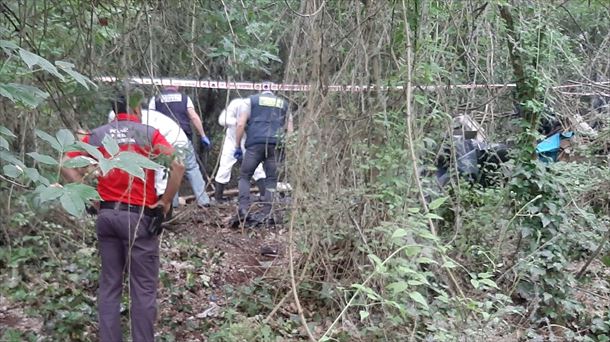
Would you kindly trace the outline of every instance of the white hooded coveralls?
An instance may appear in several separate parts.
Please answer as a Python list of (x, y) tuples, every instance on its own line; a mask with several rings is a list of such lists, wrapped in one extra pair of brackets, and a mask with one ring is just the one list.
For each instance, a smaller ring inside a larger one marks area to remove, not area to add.
[[(218, 121), (220, 125), (226, 128), (225, 138), (224, 138), (218, 170), (215, 177), (215, 181), (222, 184), (226, 184), (229, 182), (231, 174), (231, 170), (236, 161), (234, 154), (236, 143), (236, 127), (238, 118), (239, 108), (246, 99), (237, 98), (230, 101), (226, 109), (223, 110), (219, 116)], [(257, 167), (252, 178), (257, 181), (266, 177), (261, 163)], [(241, 147), (245, 152), (245, 136), (241, 142)]]

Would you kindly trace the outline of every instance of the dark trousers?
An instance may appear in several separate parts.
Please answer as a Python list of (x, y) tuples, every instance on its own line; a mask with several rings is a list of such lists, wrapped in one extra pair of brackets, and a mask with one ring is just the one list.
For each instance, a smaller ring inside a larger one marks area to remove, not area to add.
[(263, 212), (266, 216), (271, 212), (273, 195), (277, 186), (277, 165), (280, 161), (281, 155), (276, 149), (276, 145), (272, 144), (257, 144), (247, 148), (245, 154), (241, 163), (239, 185), (239, 211), (242, 215), (248, 213), (251, 201), (250, 198), (250, 181), (257, 166), (262, 162), (266, 176), (265, 180), (265, 193), (262, 199), (263, 203)]
[(98, 240), (102, 266), (99, 281), (98, 305), (99, 325), (99, 333), (101, 342), (122, 340), (122, 331), (120, 321), (120, 305), (123, 283), (123, 278), (126, 273), (129, 277), (130, 295), (130, 309), (132, 341), (137, 342), (154, 342), (154, 325), (157, 313), (156, 299), (159, 269), (159, 244), (158, 237), (149, 233), (146, 229), (151, 222), (151, 217), (132, 212), (108, 209), (101, 209), (96, 224)]

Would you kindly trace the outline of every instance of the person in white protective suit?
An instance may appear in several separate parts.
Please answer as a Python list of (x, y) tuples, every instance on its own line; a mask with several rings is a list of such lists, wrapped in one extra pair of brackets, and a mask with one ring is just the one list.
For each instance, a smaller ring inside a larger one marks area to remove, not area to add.
[[(214, 197), (217, 202), (223, 201), (223, 194), (225, 185), (229, 182), (231, 175), (231, 171), (233, 166), (237, 160), (234, 156), (234, 152), (236, 144), (236, 128), (238, 117), (238, 110), (245, 99), (241, 98), (234, 98), (229, 104), (220, 114), (218, 120), (219, 124), (224, 127), (226, 132), (221, 153), (218, 171), (215, 177), (215, 193)], [(264, 181), (266, 176), (261, 162), (257, 167), (253, 176), (259, 190), (259, 196), (262, 198), (265, 192), (265, 186)], [(242, 148), (244, 151), (245, 137), (241, 141)]]

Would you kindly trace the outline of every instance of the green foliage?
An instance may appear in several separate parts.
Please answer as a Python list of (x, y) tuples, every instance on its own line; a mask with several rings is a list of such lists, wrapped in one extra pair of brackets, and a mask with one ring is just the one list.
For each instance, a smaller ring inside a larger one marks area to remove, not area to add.
[[(92, 81), (75, 70), (72, 63), (57, 61), (54, 65), (46, 59), (40, 56), (18, 46), (10, 41), (4, 40), (0, 40), (0, 46), (9, 57), (9, 61), (13, 60), (17, 57), (33, 72), (40, 71), (44, 71), (52, 75), (62, 81), (75, 80), (84, 87), (88, 89), (90, 85), (96, 86)], [(36, 108), (50, 95), (34, 86), (24, 84), (10, 83), (4, 83), (4, 79), (9, 75), (4, 75), (0, 68), (0, 94), (15, 103), (31, 108)], [(70, 78), (66, 78), (59, 70), (67, 74)], [(39, 69), (34, 68), (39, 66)]]
[[(81, 248), (72, 255), (71, 247), (54, 252), (48, 248), (51, 241), (47, 236), (33, 235), (26, 235), (12, 241), (12, 249), (0, 248), (0, 266), (8, 272), (3, 272), (0, 290), (10, 301), (19, 303), (26, 308), (24, 313), (32, 320), (44, 320), (45, 324), (44, 329), (46, 335), (48, 330), (57, 339), (66, 339), (73, 340), (82, 338), (85, 331), (90, 329), (92, 320), (95, 319), (95, 298), (88, 294), (95, 290), (98, 272), (98, 267), (93, 248)], [(66, 238), (73, 234), (69, 230), (44, 221), (45, 228), (51, 228), (60, 233)], [(4, 332), (10, 336), (20, 336), (13, 332)], [(29, 334), (20, 333), (23, 338), (29, 339)], [(93, 234), (88, 234), (88, 240), (92, 242)], [(32, 273), (34, 267), (37, 273)]]
[[(317, 14), (314, 2), (289, 1), (292, 11), (278, 1), (171, 2), (133, 3), (129, 6), (77, 0), (70, 2), (7, 2), (0, 20), (12, 31), (1, 29), (0, 95), (12, 102), (0, 128), (1, 193), (6, 199), (0, 207), (2, 231), (2, 294), (38, 311), (29, 314), (44, 318), (52, 340), (73, 340), (90, 338), (95, 274), (97, 262), (90, 251), (75, 247), (74, 231), (63, 227), (89, 221), (71, 216), (62, 226), (36, 223), (45, 212), (61, 218), (53, 206), (59, 202), (69, 214), (80, 215), (87, 202), (98, 198), (93, 188), (82, 184), (50, 185), (59, 179), (59, 167), (86, 168), (106, 174), (117, 167), (138, 178), (162, 163), (120, 149), (113, 139), (104, 140), (105, 153), (74, 138), (65, 125), (96, 126), (108, 109), (101, 101), (108, 96), (73, 66), (82, 66), (86, 75), (146, 75), (196, 78), (257, 80), (262, 77), (314, 84), (315, 92), (288, 94), (298, 106), (299, 132), (289, 145), (288, 178), (294, 188), (294, 265), (302, 274), (297, 290), (315, 337), (340, 340), (513, 340), (515, 329), (526, 339), (609, 340), (609, 313), (582, 299), (582, 293), (595, 293), (595, 298), (608, 298), (608, 283), (597, 257), (581, 279), (574, 277), (579, 267), (596, 252), (609, 225), (607, 160), (598, 151), (607, 152), (608, 130), (601, 121), (598, 138), (579, 150), (587, 161), (546, 165), (532, 159), (539, 121), (551, 107), (562, 119), (578, 112), (589, 119), (587, 100), (555, 85), (592, 80), (607, 73), (608, 8), (603, 0), (559, 3), (427, 1), (386, 2), (325, 2)], [(204, 273), (206, 251), (189, 240), (176, 248), (188, 269), (177, 270), (179, 282), (167, 272), (162, 272), (163, 297), (174, 312), (162, 316), (163, 340), (184, 340), (183, 332), (210, 331), (210, 341), (302, 339), (301, 320), (295, 315), (277, 315), (268, 323), (260, 319), (277, 305), (275, 294), (288, 290), (284, 275), (265, 274), (267, 282), (254, 281), (246, 287), (226, 291), (233, 298), (222, 318), (178, 323), (175, 314), (191, 310), (202, 288), (209, 286), (210, 278)], [(501, 181), (490, 187), (476, 186), (457, 176), (449, 188), (440, 189), (430, 175), (453, 116), (464, 112), (483, 122), (490, 141), (513, 142), (513, 160), (496, 172)], [(410, 128), (405, 111), (406, 92), (327, 93), (315, 85), (332, 83), (405, 85), (408, 79), (414, 84)], [(205, 101), (205, 119), (213, 122), (224, 92), (205, 91), (192, 99)], [(454, 84), (503, 84), (518, 82), (516, 91), (450, 88)], [(0, 339), (36, 339), (33, 333), (6, 329)], [(506, 6), (514, 21), (514, 35), (510, 35), (498, 6)], [(84, 151), (94, 158), (61, 159), (66, 151)], [(514, 121), (510, 117), (517, 102), (523, 115)], [(608, 247), (601, 245), (600, 256), (608, 263)], [(589, 92), (603, 92), (604, 87), (578, 87)], [(407, 52), (412, 52), (414, 67), (408, 71)], [(413, 131), (413, 142), (405, 138), (408, 128)], [(506, 46), (514, 43), (514, 60)], [(83, 241), (92, 245), (91, 231)]]
[[(158, 169), (163, 166), (137, 153), (126, 151), (120, 151), (117, 142), (109, 137), (103, 140), (103, 145), (111, 157), (105, 158), (97, 148), (83, 142), (77, 142), (69, 130), (63, 129), (58, 131), (54, 137), (43, 131), (36, 130), (36, 135), (58, 153), (58, 158), (32, 151), (26, 154), (38, 163), (58, 168), (80, 168), (98, 165), (104, 175), (115, 167), (141, 179), (145, 178), (145, 169)], [(2, 167), (4, 175), (18, 182), (28, 180), (35, 189), (33, 193), (37, 196), (40, 204), (58, 199), (64, 209), (71, 215), (80, 216), (84, 213), (86, 203), (100, 199), (95, 188), (84, 184), (75, 183), (62, 186), (52, 185), (49, 179), (41, 174), (36, 168), (27, 167), (13, 155), (7, 153), (3, 159), (10, 163)], [(77, 150), (83, 151), (97, 158), (97, 162), (91, 158), (79, 157), (64, 162), (62, 156), (67, 152)], [(9, 139), (14, 135), (3, 126), (0, 132)]]

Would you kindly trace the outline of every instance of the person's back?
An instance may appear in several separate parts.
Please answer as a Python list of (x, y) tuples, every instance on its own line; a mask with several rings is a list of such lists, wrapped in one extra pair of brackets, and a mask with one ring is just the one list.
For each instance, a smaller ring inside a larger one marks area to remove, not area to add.
[[(122, 151), (129, 151), (150, 158), (163, 153), (171, 159), (170, 174), (166, 191), (161, 198), (157, 197), (154, 180), (154, 169), (145, 169), (144, 179), (135, 177), (120, 169), (114, 168), (98, 177), (97, 191), (102, 199), (96, 222), (96, 228), (101, 267), (99, 275), (98, 304), (99, 339), (103, 341), (122, 341), (123, 330), (121, 326), (120, 310), (124, 276), (127, 269), (129, 280), (131, 327), (131, 338), (135, 341), (154, 341), (154, 326), (157, 312), (156, 299), (159, 269), (159, 220), (169, 212), (171, 201), (179, 186), (184, 172), (184, 166), (174, 158), (174, 150), (159, 131), (148, 125), (141, 123), (141, 112), (140, 103), (143, 97), (143, 91), (132, 91), (129, 96), (124, 95), (113, 101), (113, 110), (117, 113), (116, 120), (92, 130), (90, 134), (83, 137), (82, 141), (95, 146), (105, 159), (111, 157), (104, 144), (105, 139), (113, 139)], [(87, 170), (61, 167), (61, 172), (64, 178), (70, 182), (82, 182)], [(80, 155), (95, 158), (100, 154), (89, 151), (69, 151), (65, 157), (72, 158)]]
[(239, 112), (239, 108), (245, 103), (245, 99), (241, 98), (236, 98), (231, 100), (227, 107), (223, 110), (219, 116), (218, 120), (219, 124), (227, 129), (227, 135), (234, 140), (237, 121)]
[(171, 118), (180, 125), (190, 140), (192, 137), (192, 129), (190, 125), (190, 119), (188, 113), (189, 97), (183, 94), (174, 88), (164, 88), (158, 96), (154, 97), (154, 101), (150, 102), (155, 104), (149, 107)]
[[(202, 207), (209, 206), (210, 201), (205, 191), (205, 181), (202, 176), (200, 168), (196, 158), (195, 150), (191, 143), (193, 132), (191, 126), (191, 122), (200, 135), (200, 140), (203, 146), (210, 147), (211, 143), (205, 134), (201, 121), (197, 113), (195, 112), (192, 100), (186, 95), (178, 91), (178, 87), (165, 87), (158, 96), (152, 98), (149, 104), (149, 110), (154, 110), (174, 120), (186, 134), (188, 142), (184, 147), (185, 157), (186, 175), (190, 182), (197, 200), (198, 205)], [(174, 207), (178, 206), (177, 196), (173, 202)]]
[[(100, 149), (105, 158), (111, 157), (103, 146), (102, 142), (105, 136), (111, 136), (117, 143), (121, 151), (131, 151), (149, 157), (154, 153), (159, 154), (159, 151), (152, 151), (151, 142), (167, 140), (160, 138), (160, 133), (154, 128), (141, 122), (134, 114), (120, 113), (115, 121), (93, 129), (84, 141)], [(148, 195), (154, 192), (154, 169), (145, 169), (146, 175), (144, 180), (130, 176), (126, 171), (116, 168), (98, 178), (98, 187), (101, 198), (105, 201), (115, 201), (135, 205), (153, 205), (156, 201), (156, 196)], [(67, 153), (71, 158), (79, 153)]]
[[(236, 143), (236, 127), (240, 109), (243, 106), (248, 106), (247, 99), (241, 98), (235, 98), (230, 101), (226, 108), (221, 113), (218, 118), (219, 124), (226, 128), (218, 169), (215, 178), (216, 183), (215, 188), (215, 198), (216, 202), (220, 202), (224, 200), (223, 195), (225, 185), (229, 182), (231, 175), (231, 170), (233, 166), (237, 161), (233, 154)], [(259, 164), (254, 173), (253, 177), (259, 189), (259, 194), (261, 198), (265, 195), (265, 174), (263, 170), (262, 164)], [(245, 146), (242, 141), (239, 146)]]
[(154, 110), (146, 110), (142, 109), (142, 123), (149, 125), (160, 131), (160, 132), (173, 147), (185, 147), (190, 142), (186, 134), (178, 124), (174, 120), (158, 111)]
[(283, 134), (287, 116), (288, 104), (285, 100), (277, 96), (270, 92), (264, 92), (250, 97), (250, 114), (246, 128), (246, 148), (258, 144), (267, 144), (276, 145)]
[[(256, 218), (256, 222), (274, 224), (275, 218), (271, 214), (273, 195), (277, 186), (277, 165), (282, 159), (282, 141), (285, 132), (292, 133), (292, 119), (288, 112), (288, 101), (275, 95), (270, 91), (263, 91), (262, 93), (251, 96), (245, 104), (240, 107), (238, 119), (234, 157), (238, 159), (243, 158), (240, 170), (239, 191), (239, 206), (237, 215), (233, 221), (233, 225), (251, 219), (248, 214), (250, 205), (250, 187), (249, 180), (252, 176), (257, 165), (262, 162), (266, 176), (265, 183), (265, 195), (263, 199), (262, 218)], [(245, 156), (239, 142), (246, 133), (245, 149)]]

